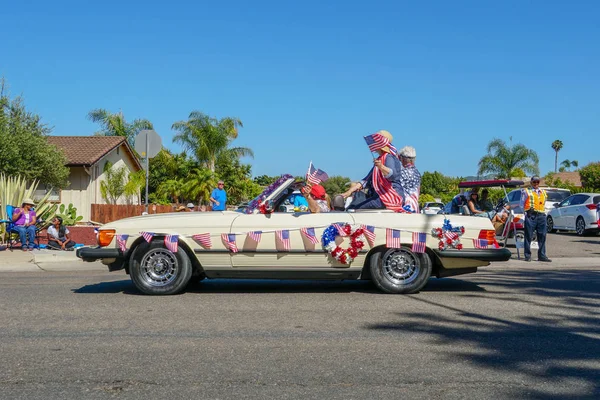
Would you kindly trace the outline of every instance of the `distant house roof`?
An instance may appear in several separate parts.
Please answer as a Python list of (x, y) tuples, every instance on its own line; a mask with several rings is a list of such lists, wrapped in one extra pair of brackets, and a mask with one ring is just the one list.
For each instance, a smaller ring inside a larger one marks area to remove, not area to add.
[(63, 151), (67, 158), (67, 166), (92, 166), (117, 147), (124, 145), (130, 157), (135, 165), (140, 169), (142, 168), (137, 158), (128, 143), (125, 137), (115, 136), (48, 136), (47, 138), (49, 143), (56, 146)]
[[(553, 179), (560, 179), (564, 183), (569, 183), (576, 187), (582, 187), (581, 177), (578, 171), (572, 172), (560, 172), (553, 174)], [(541, 178), (540, 184), (542, 187), (545, 183), (545, 179)]]

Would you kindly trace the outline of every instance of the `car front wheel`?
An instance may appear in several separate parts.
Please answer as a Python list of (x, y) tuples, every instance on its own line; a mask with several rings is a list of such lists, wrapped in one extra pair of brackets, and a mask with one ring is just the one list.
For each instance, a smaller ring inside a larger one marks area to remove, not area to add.
[(407, 248), (402, 247), (390, 249), (386, 248), (373, 254), (370, 259), (370, 269), (372, 278), (376, 286), (384, 292), (395, 294), (406, 294), (418, 292), (426, 285), (431, 274), (432, 266), (430, 257), (425, 253), (414, 253)]
[(169, 295), (181, 292), (189, 282), (192, 275), (192, 266), (189, 258), (185, 252), (181, 247), (174, 253), (166, 248), (162, 240), (155, 240), (150, 243), (144, 242), (134, 249), (130, 263), (130, 276), (135, 286), (142, 292), (146, 294), (157, 295)]

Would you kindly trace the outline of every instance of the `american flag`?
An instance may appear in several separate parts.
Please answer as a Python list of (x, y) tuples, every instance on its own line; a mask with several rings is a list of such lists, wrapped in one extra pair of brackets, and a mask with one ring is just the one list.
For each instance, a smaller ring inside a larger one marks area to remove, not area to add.
[(338, 232), (340, 236), (345, 237), (343, 236), (348, 236), (346, 233), (343, 228), (344, 228), (345, 224), (343, 223), (334, 223), (333, 225), (336, 229)]
[(423, 253), (425, 252), (426, 244), (426, 233), (413, 232), (412, 237), (413, 244), (412, 245), (412, 251), (416, 253)]
[(291, 247), (290, 245), (290, 241), (289, 230), (278, 230), (280, 231), (276, 231), (276, 239), (281, 245), (285, 251), (289, 251)]
[(235, 253), (239, 252), (236, 244), (236, 235), (234, 234), (222, 234), (221, 236), (223, 241), (226, 246), (231, 252)]
[[(387, 180), (377, 168), (373, 168), (372, 181), (373, 187), (378, 194), (385, 207), (394, 211), (401, 212), (405, 212), (403, 208), (403, 199), (393, 187), (391, 182)], [(380, 159), (384, 165), (389, 155), (385, 153)]]
[(371, 152), (374, 152), (381, 149), (386, 146), (390, 144), (389, 140), (384, 136), (378, 133), (374, 133), (376, 134), (365, 136), (364, 138)]
[(313, 165), (311, 160), (306, 176), (306, 180), (312, 185), (317, 185), (325, 181), (329, 178), (327, 173), (319, 169), (316, 169)]
[(212, 247), (212, 243), (211, 238), (209, 233), (204, 233), (200, 234), (196, 234), (192, 236), (193, 240), (194, 240), (202, 246), (206, 248), (210, 248)]
[(251, 231), (253, 232), (248, 232), (247, 236), (252, 240), (258, 243), (261, 241), (262, 231)]
[(314, 244), (316, 244), (318, 243), (318, 239), (316, 236), (315, 231), (313, 227), (307, 227), (309, 228), (304, 227), (306, 228), (301, 228), (301, 232), (308, 240)]
[(151, 242), (153, 237), (155, 234), (152, 232), (141, 232), (142, 237), (149, 243)]
[(167, 249), (174, 253), (176, 253), (178, 249), (178, 235), (170, 235), (170, 234), (165, 236), (164, 242)]
[(122, 235), (117, 235), (117, 242), (121, 251), (124, 252), (126, 252), (127, 248), (126, 244), (129, 237), (129, 235), (125, 234), (120, 234)]
[(499, 246), (496, 241), (489, 241), (485, 239), (473, 239), (473, 243), (475, 248), (480, 249), (486, 249), (490, 246), (491, 246), (495, 248), (499, 248)]
[(376, 236), (375, 231), (375, 227), (373, 226), (367, 225), (363, 225), (362, 227), (364, 231), (364, 235), (366, 238), (370, 246), (373, 247), (375, 240)]
[(386, 246), (389, 248), (401, 248), (400, 231), (401, 230), (389, 229), (391, 228), (386, 228)]

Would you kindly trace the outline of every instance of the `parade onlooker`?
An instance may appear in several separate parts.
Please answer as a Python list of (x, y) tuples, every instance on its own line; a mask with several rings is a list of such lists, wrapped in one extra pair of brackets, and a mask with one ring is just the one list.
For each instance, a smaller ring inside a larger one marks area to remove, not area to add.
[(33, 208), (35, 205), (31, 199), (27, 198), (23, 200), (21, 208), (16, 208), (13, 213), (12, 218), (14, 225), (14, 229), (18, 232), (20, 239), (23, 251), (33, 251), (36, 232), (36, 225), (37, 217)]
[(52, 221), (52, 225), (48, 227), (47, 231), (48, 243), (48, 247), (52, 249), (59, 250), (73, 250), (75, 243), (70, 238), (70, 233), (67, 227), (63, 225), (63, 221), (62, 218), (57, 216)]
[(213, 211), (224, 211), (226, 208), (227, 195), (224, 189), (224, 181), (220, 180), (216, 189), (213, 190), (211, 194), (210, 200)]

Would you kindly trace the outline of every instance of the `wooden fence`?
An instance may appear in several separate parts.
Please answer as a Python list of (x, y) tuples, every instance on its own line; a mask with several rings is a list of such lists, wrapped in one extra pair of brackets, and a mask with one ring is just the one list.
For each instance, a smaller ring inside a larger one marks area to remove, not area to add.
[[(145, 210), (145, 205), (122, 205), (100, 204), (91, 204), (91, 221), (98, 222), (104, 224), (124, 218), (143, 215), (142, 214)], [(170, 205), (149, 205), (149, 214), (174, 212), (174, 207)]]

